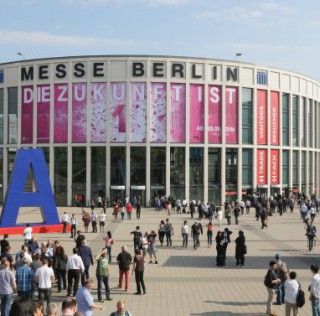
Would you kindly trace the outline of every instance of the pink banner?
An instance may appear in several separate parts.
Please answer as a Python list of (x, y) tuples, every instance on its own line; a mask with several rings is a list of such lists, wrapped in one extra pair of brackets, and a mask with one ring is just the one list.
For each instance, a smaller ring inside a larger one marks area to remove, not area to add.
[(146, 143), (146, 114), (147, 102), (146, 91), (147, 87), (146, 83), (131, 83), (131, 94), (130, 117), (130, 122), (131, 126), (130, 141), (135, 142)]
[(171, 83), (170, 87), (171, 91), (171, 102), (170, 125), (170, 141), (174, 143), (185, 143), (186, 139), (186, 88), (185, 84)]
[(270, 107), (270, 121), (271, 119), (270, 126), (270, 144), (273, 145), (279, 145), (279, 119), (280, 115), (279, 114), (280, 110), (279, 101), (279, 92), (271, 91), (271, 97), (270, 102), (271, 100)]
[(267, 184), (267, 150), (263, 149), (258, 149), (257, 152), (257, 168), (256, 172), (257, 172), (256, 178), (257, 182), (257, 185), (262, 185)]
[(40, 143), (47, 143), (49, 142), (50, 128), (50, 98), (51, 92), (50, 85), (39, 85), (37, 88), (37, 142)]
[(68, 143), (68, 84), (55, 84), (54, 87), (54, 143)]
[(208, 114), (209, 112), (208, 121), (208, 142), (211, 143), (218, 143), (218, 144), (222, 142), (222, 131), (221, 133), (222, 125), (222, 90), (221, 86), (209, 86), (208, 107)]
[(87, 95), (87, 87), (86, 83), (73, 83), (72, 86), (72, 142), (77, 143), (82, 143), (86, 142), (86, 133), (87, 115), (86, 111)]
[(106, 128), (107, 120), (106, 107), (107, 103), (106, 94), (106, 83), (91, 83), (90, 88), (90, 96), (91, 118), (91, 142), (106, 142)]
[(115, 82), (111, 84), (111, 100), (110, 111), (111, 117), (110, 124), (111, 142), (126, 142), (126, 98), (127, 94), (126, 89), (126, 83), (122, 82)]
[(271, 185), (275, 185), (280, 184), (279, 171), (279, 150), (271, 150), (270, 169), (270, 183)]
[(238, 88), (236, 87), (226, 87), (226, 105), (225, 114), (226, 118), (225, 135), (225, 140), (226, 144), (238, 144)]
[(34, 93), (33, 86), (31, 85), (29, 86), (23, 86), (21, 89), (21, 104), (22, 102), (21, 111), (21, 142), (25, 144), (28, 143), (32, 143), (33, 141), (33, 107)]
[(256, 127), (257, 131), (257, 144), (259, 145), (263, 145), (267, 144), (267, 91), (265, 90), (258, 90), (257, 93), (257, 109), (256, 111), (257, 123)]
[(189, 128), (190, 136), (190, 143), (204, 143), (204, 85), (194, 84), (190, 84), (190, 124)]
[(167, 126), (167, 99), (166, 101), (167, 94), (166, 87), (166, 83), (151, 83), (151, 103), (150, 112), (151, 110), (150, 117), (150, 141), (153, 142), (163, 143), (166, 142), (167, 136), (166, 130)]

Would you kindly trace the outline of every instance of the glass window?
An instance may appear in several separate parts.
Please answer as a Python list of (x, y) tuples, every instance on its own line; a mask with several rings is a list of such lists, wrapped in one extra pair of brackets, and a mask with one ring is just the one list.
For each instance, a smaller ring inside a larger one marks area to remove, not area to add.
[(252, 172), (253, 166), (253, 153), (252, 149), (243, 149), (242, 154), (242, 185), (243, 189), (248, 189), (252, 188), (252, 184), (253, 176)]
[(8, 182), (10, 182), (11, 175), (13, 168), (15, 160), (16, 154), (17, 149), (15, 148), (9, 148), (8, 151)]
[(91, 147), (91, 199), (96, 200), (98, 196), (105, 198), (106, 196), (106, 148), (104, 147)]
[(171, 147), (170, 150), (170, 195), (175, 197), (184, 198), (185, 194), (185, 148), (183, 147)]
[(209, 148), (208, 151), (208, 201), (210, 202), (214, 202), (216, 206), (217, 205), (221, 205), (221, 149), (217, 148)]
[(313, 148), (314, 148), (313, 138), (313, 134), (315, 131), (313, 129), (313, 100), (309, 99), (308, 112), (308, 147)]
[(130, 164), (131, 162), (130, 171), (130, 181), (131, 185), (145, 185), (146, 179), (146, 148), (144, 147), (131, 147)]
[(299, 152), (297, 151), (293, 151), (292, 162), (292, 185), (294, 188), (298, 188), (299, 186), (299, 170), (298, 166), (299, 156)]
[(285, 93), (283, 93), (282, 96), (282, 145), (287, 146), (289, 145), (289, 94)]
[(307, 133), (307, 127), (306, 122), (307, 116), (307, 100), (306, 98), (302, 98), (302, 103), (300, 109), (300, 142), (301, 146), (306, 147)]
[(237, 199), (237, 194), (238, 186), (237, 188), (238, 170), (238, 150), (233, 148), (227, 148), (226, 151), (225, 171), (226, 173), (226, 201), (231, 202), (229, 201), (233, 201)]
[(313, 153), (311, 152), (309, 152), (309, 161), (308, 165), (309, 173), (309, 184), (310, 188), (309, 193), (312, 193), (311, 188), (313, 184)]
[(3, 83), (4, 81), (4, 74), (3, 70), (0, 70), (0, 83)]
[(86, 169), (86, 148), (84, 147), (73, 147), (72, 150), (72, 196), (81, 196), (80, 203), (78, 204), (85, 206), (86, 204)]
[(8, 143), (11, 144), (16, 144), (17, 142), (18, 128), (18, 92), (17, 87), (11, 87), (13, 88), (8, 88)]
[(153, 201), (155, 196), (160, 195), (158, 196), (165, 195), (166, 175), (166, 148), (164, 147), (151, 147), (150, 170), (151, 197), (152, 202)]
[[(299, 120), (298, 113), (299, 115), (299, 101), (298, 96), (294, 95), (292, 98), (292, 145), (295, 146), (299, 146), (298, 140), (299, 140), (298, 132)], [(302, 122), (301, 123), (302, 125)]]
[(244, 88), (242, 90), (242, 143), (245, 144), (252, 144), (253, 142), (253, 110), (252, 89)]
[[(203, 182), (204, 184), (203, 173), (203, 167), (204, 163), (203, 158), (204, 149), (203, 148), (195, 147), (191, 147), (190, 150), (190, 163), (189, 170), (190, 198), (192, 199), (199, 200), (203, 201), (204, 189)], [(178, 197), (181, 198), (183, 197)]]
[(288, 187), (289, 179), (289, 151), (287, 150), (283, 150), (282, 153), (282, 186), (286, 188)]
[(258, 71), (257, 74), (257, 84), (263, 85), (267, 85), (268, 83), (268, 75), (266, 71)]
[(3, 167), (4, 169), (3, 162), (3, 150), (4, 149), (0, 148), (0, 185), (1, 183), (0, 192), (0, 202), (2, 205), (4, 201), (3, 200)]
[(3, 144), (3, 115), (4, 99), (4, 95), (2, 87), (0, 90), (0, 144)]
[(126, 148), (124, 147), (111, 147), (111, 185), (114, 185), (125, 186), (126, 182)]
[(68, 157), (67, 148), (65, 147), (58, 147), (54, 148), (54, 190), (55, 194), (56, 202), (58, 206), (63, 206), (67, 205), (67, 187), (68, 189), (67, 180), (68, 173), (67, 175), (68, 163)]
[(301, 189), (302, 193), (307, 193), (306, 191), (307, 187), (306, 182), (306, 175), (307, 171), (306, 166), (306, 153), (307, 152), (303, 151), (301, 153)]

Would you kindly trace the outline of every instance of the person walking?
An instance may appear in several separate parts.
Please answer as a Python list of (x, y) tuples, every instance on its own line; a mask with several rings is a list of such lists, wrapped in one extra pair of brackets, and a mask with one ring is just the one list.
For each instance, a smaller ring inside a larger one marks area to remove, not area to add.
[(78, 254), (78, 248), (73, 248), (73, 255), (68, 256), (67, 264), (66, 268), (68, 272), (68, 281), (67, 296), (71, 296), (72, 286), (73, 286), (73, 294), (72, 296), (75, 296), (77, 292), (79, 285), (80, 276), (84, 271), (85, 270), (84, 265), (81, 258)]
[(26, 228), (25, 228), (23, 233), (24, 237), (24, 244), (27, 245), (28, 245), (28, 244), (32, 238), (32, 233), (33, 229), (30, 226), (30, 224), (26, 224)]
[(193, 238), (193, 242), (194, 248), (195, 250), (200, 247), (200, 234), (203, 234), (203, 228), (201, 223), (199, 222), (201, 221), (196, 220), (194, 224), (191, 227), (191, 235)]
[(69, 217), (67, 213), (68, 212), (64, 212), (63, 216), (62, 214), (61, 222), (63, 225), (63, 233), (67, 233), (67, 226), (69, 222)]
[(65, 291), (67, 289), (66, 272), (66, 266), (68, 258), (63, 247), (59, 245), (56, 249), (55, 252), (53, 259), (53, 268), (54, 268), (57, 279), (58, 292), (61, 292), (62, 286), (62, 284)]
[(108, 231), (105, 235), (103, 239), (104, 239), (105, 243), (105, 248), (106, 246), (108, 256), (109, 264), (111, 263), (112, 259), (112, 245), (114, 244), (114, 240), (113, 240), (111, 231)]
[(81, 274), (81, 282), (82, 286), (84, 285), (84, 281), (89, 279), (89, 272), (90, 264), (93, 265), (93, 260), (92, 251), (90, 247), (87, 244), (86, 240), (83, 240), (82, 245), (78, 248), (79, 252), (78, 253), (81, 258), (85, 269), (84, 268), (84, 273)]
[(102, 284), (103, 282), (105, 288), (106, 300), (111, 301), (112, 299), (110, 295), (109, 280), (109, 263), (107, 253), (107, 249), (103, 248), (101, 253), (96, 257), (97, 264), (96, 271), (97, 285), (98, 299), (101, 303), (103, 301), (102, 298), (102, 294), (101, 287), (102, 289)]
[(186, 220), (185, 220), (181, 228), (181, 234), (183, 239), (183, 243), (182, 247), (188, 248), (186, 247), (188, 247), (188, 243), (189, 229), (188, 225)]
[(236, 245), (235, 253), (236, 259), (236, 266), (243, 266), (245, 261), (246, 248), (245, 241), (244, 231), (239, 231), (238, 236), (235, 241)]
[(219, 266), (224, 266), (225, 264), (225, 262), (223, 258), (223, 252), (224, 250), (223, 245), (223, 241), (222, 232), (220, 231), (218, 231), (215, 238), (216, 242), (216, 249), (217, 253), (216, 258), (216, 265)]
[(155, 231), (153, 230), (151, 230), (150, 235), (149, 233), (147, 237), (148, 245), (148, 254), (149, 252), (150, 259), (149, 263), (153, 263), (152, 258), (153, 256), (156, 264), (158, 264), (156, 253), (156, 239), (157, 235)]
[(312, 307), (312, 315), (315, 316), (320, 316), (320, 280), (319, 269), (317, 265), (311, 265), (310, 268), (312, 275), (310, 289), (310, 293), (309, 300), (311, 301)]
[(109, 316), (132, 316), (132, 315), (127, 309), (126, 311), (125, 304), (126, 302), (122, 299), (117, 302), (117, 311), (111, 313)]
[(18, 296), (23, 298), (30, 299), (31, 299), (32, 292), (34, 287), (34, 273), (32, 269), (28, 266), (29, 262), (30, 261), (26, 258), (25, 257), (22, 261), (22, 266), (19, 267), (16, 271), (17, 290)]
[(90, 219), (92, 227), (92, 233), (97, 233), (97, 223), (98, 217), (94, 210), (92, 210), (92, 213)]
[(122, 246), (121, 248), (121, 252), (119, 253), (117, 257), (117, 261), (119, 268), (119, 281), (118, 288), (122, 288), (123, 275), (124, 277), (125, 275), (125, 291), (127, 292), (129, 289), (130, 277), (129, 273), (130, 265), (132, 261), (132, 257), (130, 253), (127, 250), (127, 246)]
[(282, 282), (277, 285), (277, 300), (276, 298), (277, 305), (280, 305), (284, 303), (285, 291), (284, 282), (288, 279), (289, 275), (289, 269), (286, 263), (281, 260), (281, 258), (280, 254), (276, 254), (275, 257), (277, 265), (276, 273), (278, 277), (281, 281)]
[(74, 213), (73, 213), (70, 219), (71, 229), (71, 234), (70, 238), (76, 238), (77, 224), (77, 218), (76, 218)]
[[(135, 255), (133, 263), (132, 272), (132, 274), (135, 273), (135, 277), (137, 289), (138, 290), (134, 293), (137, 295), (146, 294), (146, 289), (144, 281), (144, 277), (145, 261), (143, 257), (142, 255), (141, 257), (141, 251), (140, 249), (136, 249), (135, 251)], [(142, 292), (141, 290), (142, 287)]]
[(164, 237), (166, 233), (166, 228), (164, 220), (161, 220), (158, 231), (159, 236), (160, 246), (163, 246), (164, 238)]
[(213, 226), (214, 228), (212, 221), (208, 221), (210, 222), (206, 225), (207, 229), (207, 237), (208, 247), (211, 248), (212, 246), (213, 229)]
[(226, 256), (226, 253), (228, 245), (231, 241), (230, 239), (230, 235), (233, 233), (227, 228), (226, 227), (223, 233), (222, 232), (223, 249), (223, 260), (225, 265)]
[(291, 309), (293, 312), (293, 316), (297, 316), (298, 314), (297, 298), (298, 292), (300, 286), (298, 282), (296, 280), (297, 275), (295, 271), (291, 271), (289, 275), (289, 279), (285, 281), (284, 287), (285, 289), (285, 298), (284, 296), (285, 304), (285, 316), (290, 316), (291, 314)]
[(105, 210), (101, 210), (101, 212), (98, 216), (99, 222), (99, 227), (100, 233), (104, 233), (106, 219), (106, 215), (104, 211)]
[(141, 210), (142, 206), (141, 207), (141, 203), (138, 199), (136, 206), (136, 218), (139, 219), (140, 219), (141, 214)]
[(140, 226), (136, 226), (136, 230), (135, 231), (131, 231), (130, 234), (134, 236), (133, 237), (134, 249), (139, 249), (140, 247), (140, 240), (142, 236), (142, 232), (140, 230)]
[(172, 244), (172, 237), (174, 233), (174, 230), (172, 224), (169, 220), (169, 218), (166, 219), (165, 227), (165, 231), (167, 246), (166, 244), (167, 248), (169, 245), (171, 248)]

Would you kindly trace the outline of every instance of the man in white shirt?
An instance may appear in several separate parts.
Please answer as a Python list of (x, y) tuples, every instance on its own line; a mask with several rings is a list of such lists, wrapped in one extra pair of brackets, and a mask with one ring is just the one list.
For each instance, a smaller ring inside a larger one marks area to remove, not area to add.
[(297, 296), (299, 288), (299, 284), (296, 280), (296, 276), (297, 276), (296, 272), (292, 271), (291, 271), (289, 275), (289, 279), (285, 281), (284, 285), (285, 291), (285, 298), (284, 296), (285, 304), (285, 310), (286, 316), (290, 316), (291, 312), (291, 308), (294, 316), (298, 315), (298, 307), (296, 303), (297, 301)]
[(312, 307), (312, 315), (315, 316), (320, 316), (320, 277), (319, 272), (318, 274), (319, 269), (317, 265), (311, 265), (310, 268), (313, 275), (311, 279), (310, 294), (309, 300), (311, 301)]
[(103, 210), (102, 210), (100, 214), (98, 215), (99, 221), (100, 232), (104, 232), (105, 223), (106, 219), (106, 215)]
[(76, 237), (77, 225), (77, 218), (76, 218), (74, 213), (73, 213), (70, 220), (71, 228), (71, 234), (70, 238), (72, 238), (76, 239), (77, 235)]
[(25, 245), (29, 245), (28, 244), (32, 238), (32, 227), (31, 229), (30, 224), (26, 224), (26, 227), (23, 233), (24, 237), (24, 238)]
[(67, 213), (68, 212), (64, 212), (64, 214), (62, 216), (61, 221), (63, 225), (63, 233), (67, 233), (67, 226), (69, 222), (69, 217)]
[(97, 213), (96, 215), (93, 209), (91, 217), (92, 231), (94, 233), (98, 232), (97, 231), (97, 222), (98, 218)]
[(69, 256), (68, 259), (66, 268), (68, 272), (68, 285), (67, 296), (71, 296), (72, 285), (73, 285), (73, 294), (72, 296), (75, 296), (77, 292), (79, 286), (80, 276), (84, 271), (85, 270), (83, 262), (81, 258), (77, 253), (78, 253), (78, 248), (73, 248), (73, 255)]
[(42, 263), (42, 267), (38, 268), (35, 273), (35, 280), (38, 285), (38, 298), (42, 303), (45, 299), (48, 307), (50, 303), (52, 291), (52, 283), (55, 279), (53, 269), (48, 267), (48, 260), (43, 258)]

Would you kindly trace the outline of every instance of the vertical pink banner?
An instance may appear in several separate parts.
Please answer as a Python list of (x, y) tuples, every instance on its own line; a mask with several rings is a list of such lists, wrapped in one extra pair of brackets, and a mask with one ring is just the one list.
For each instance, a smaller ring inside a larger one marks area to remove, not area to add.
[(257, 93), (257, 104), (256, 115), (257, 119), (256, 123), (257, 135), (257, 144), (259, 145), (263, 145), (267, 144), (267, 95), (267, 91), (265, 90), (258, 90)]
[(256, 163), (257, 169), (256, 179), (257, 181), (257, 185), (262, 185), (267, 184), (267, 150), (263, 149), (257, 149), (257, 165)]
[(68, 143), (68, 84), (55, 84), (54, 87), (54, 143)]
[(271, 119), (270, 126), (270, 144), (273, 145), (279, 145), (279, 115), (280, 110), (279, 99), (279, 92), (271, 91), (271, 97), (270, 102), (271, 100), (270, 107), (270, 121)]
[(135, 142), (146, 143), (146, 114), (147, 102), (146, 91), (147, 87), (146, 83), (131, 83), (131, 93), (130, 116), (130, 123), (131, 127), (130, 140), (131, 142)]
[(209, 112), (208, 119), (208, 142), (211, 143), (218, 143), (218, 144), (222, 142), (222, 131), (221, 133), (222, 127), (222, 90), (221, 86), (208, 86), (208, 114)]
[(204, 143), (204, 85), (195, 84), (191, 84), (190, 87), (190, 124), (189, 128), (190, 136), (190, 143)]
[(166, 142), (167, 136), (167, 130), (166, 132), (167, 124), (167, 102), (166, 98), (167, 96), (166, 83), (151, 83), (151, 103), (150, 112), (151, 110), (150, 117), (150, 141), (153, 142), (163, 143)]
[(171, 83), (170, 87), (171, 93), (171, 102), (170, 125), (170, 141), (174, 143), (185, 143), (186, 139), (186, 88), (185, 84)]
[(51, 92), (50, 85), (46, 84), (48, 85), (39, 85), (37, 88), (37, 142), (40, 143), (47, 143), (49, 142), (50, 132), (50, 98)]
[(271, 150), (270, 165), (270, 183), (271, 185), (275, 185), (280, 184), (279, 173), (279, 150)]
[(111, 85), (111, 98), (110, 113), (111, 117), (110, 124), (111, 131), (110, 129), (111, 139), (109, 139), (113, 142), (126, 142), (126, 98), (127, 94), (126, 87), (126, 83), (122, 82), (112, 82)]
[(22, 102), (21, 111), (21, 142), (25, 144), (32, 143), (33, 141), (33, 107), (34, 93), (33, 86), (31, 85), (29, 86), (23, 86), (21, 89), (21, 104)]
[(91, 119), (91, 125), (90, 123), (91, 131), (91, 142), (106, 142), (106, 120), (107, 122), (106, 106), (107, 102), (106, 97), (106, 83), (91, 83), (90, 88), (90, 97)]
[(87, 95), (87, 83), (73, 83), (72, 86), (72, 142), (78, 143), (82, 143), (86, 142), (86, 133), (87, 115), (86, 111)]
[(226, 87), (226, 102), (225, 113), (226, 120), (225, 125), (226, 123), (225, 130), (225, 140), (226, 144), (238, 144), (238, 92), (238, 88), (236, 87)]

